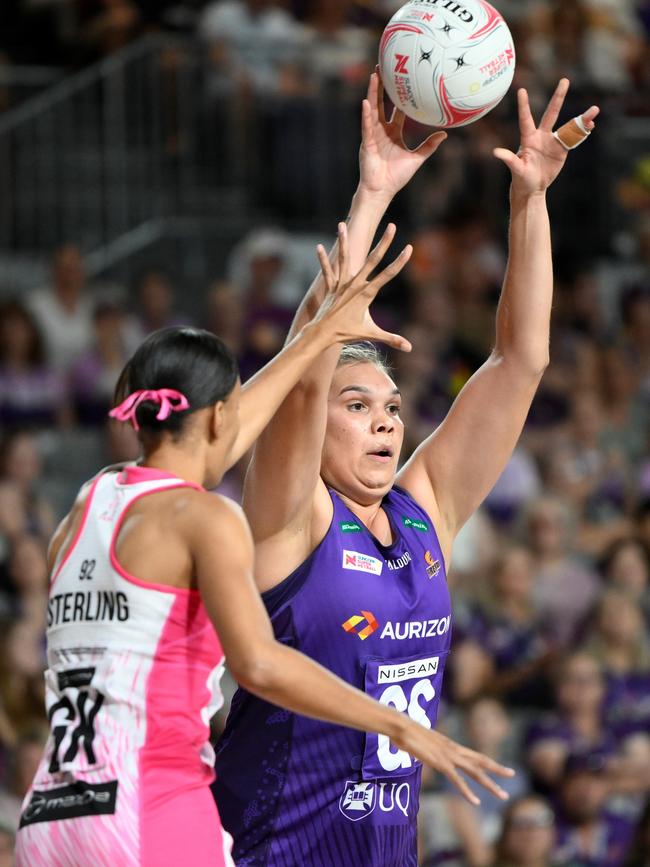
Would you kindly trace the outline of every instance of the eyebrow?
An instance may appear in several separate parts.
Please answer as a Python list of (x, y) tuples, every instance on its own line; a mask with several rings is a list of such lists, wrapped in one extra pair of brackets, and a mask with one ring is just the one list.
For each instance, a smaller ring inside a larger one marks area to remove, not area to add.
[[(340, 391), (339, 396), (340, 396), (347, 392), (356, 392), (364, 394), (372, 394), (372, 390), (364, 386), (354, 385), (349, 386), (345, 387)], [(402, 396), (399, 388), (395, 387), (391, 393), (391, 396)]]

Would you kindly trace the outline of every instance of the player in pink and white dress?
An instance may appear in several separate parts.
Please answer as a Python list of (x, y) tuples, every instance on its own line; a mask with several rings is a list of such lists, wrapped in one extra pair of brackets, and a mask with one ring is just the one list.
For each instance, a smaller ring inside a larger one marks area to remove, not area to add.
[(209, 742), (209, 719), (221, 704), (219, 682), (226, 656), (233, 674), (247, 690), (295, 712), (386, 735), (410, 753), (445, 773), (473, 800), (457, 769), (462, 769), (495, 793), (500, 791), (485, 770), (507, 776), (507, 769), (422, 727), (349, 686), (301, 654), (276, 642), (253, 579), (253, 545), (245, 519), (237, 506), (204, 490), (217, 484), (225, 470), (245, 453), (285, 396), (318, 355), (334, 343), (363, 338), (383, 340), (400, 349), (409, 347), (402, 338), (380, 331), (367, 313), (375, 292), (407, 262), (410, 249), (370, 283), (366, 280), (392, 240), (392, 228), (355, 278), (329, 292), (314, 322), (241, 391), (235, 358), (215, 336), (195, 329), (174, 328), (155, 333), (143, 344), (125, 368), (118, 391), (129, 396), (111, 414), (138, 429), (144, 455), (141, 465), (105, 470), (83, 488), (73, 508), (55, 534), (50, 549), (51, 586), (48, 606), (46, 700), (51, 733), (34, 782), (24, 801), (17, 840), (17, 867), (169, 867), (175, 865), (222, 867), (232, 864), (229, 836), (223, 831), (209, 787), (214, 757)]

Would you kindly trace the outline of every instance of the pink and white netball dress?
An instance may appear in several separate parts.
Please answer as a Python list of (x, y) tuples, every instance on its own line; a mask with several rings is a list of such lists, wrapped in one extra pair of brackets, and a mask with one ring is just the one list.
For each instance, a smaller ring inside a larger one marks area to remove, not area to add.
[(142, 496), (191, 485), (166, 473), (133, 466), (121, 472), (106, 472), (93, 482), (76, 539), (54, 571), (48, 606), (46, 700), (51, 733), (37, 775), (24, 801), (17, 844), (18, 867), (167, 867), (181, 864), (232, 867), (229, 836), (222, 831), (210, 789), (214, 756), (209, 741), (209, 720), (223, 702), (219, 687), (225, 658), (198, 592), (138, 581), (123, 570), (115, 558), (115, 541), (127, 509)]

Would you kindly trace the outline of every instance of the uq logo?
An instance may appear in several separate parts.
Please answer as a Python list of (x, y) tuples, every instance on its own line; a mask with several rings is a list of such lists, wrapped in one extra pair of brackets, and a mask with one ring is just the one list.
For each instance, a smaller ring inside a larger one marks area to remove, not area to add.
[(339, 809), (345, 817), (352, 821), (358, 821), (364, 818), (368, 815), (373, 812), (376, 804), (376, 795), (374, 782), (360, 782), (347, 781), (344, 791), (339, 801)]
[(354, 822), (364, 819), (376, 809), (383, 813), (389, 813), (394, 815), (396, 819), (400, 819), (399, 813), (408, 820), (411, 801), (410, 783), (406, 782), (381, 782), (374, 780), (367, 782), (361, 782), (347, 781), (342, 795), (339, 801), (339, 809), (346, 818)]
[[(379, 628), (379, 624), (374, 616), (371, 612), (362, 610), (360, 615), (354, 615), (347, 620), (342, 624), (342, 628), (349, 633), (355, 633), (363, 642)], [(364, 622), (368, 625), (358, 630), (357, 627)]]

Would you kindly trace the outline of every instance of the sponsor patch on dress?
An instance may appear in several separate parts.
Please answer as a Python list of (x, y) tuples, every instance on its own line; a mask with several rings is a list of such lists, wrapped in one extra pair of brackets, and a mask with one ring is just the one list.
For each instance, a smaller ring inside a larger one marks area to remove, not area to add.
[(78, 781), (73, 784), (44, 791), (34, 791), (20, 818), (20, 828), (40, 822), (57, 821), (86, 816), (115, 814), (118, 781), (111, 781), (106, 783), (90, 784)]
[(429, 531), (429, 527), (427, 523), (423, 521), (406, 516), (403, 516), (402, 519), (403, 525), (408, 528), (411, 528), (423, 533)]
[(383, 562), (376, 558), (366, 554), (352, 551), (344, 550), (342, 560), (342, 568), (344, 569), (380, 575), (383, 568)]

